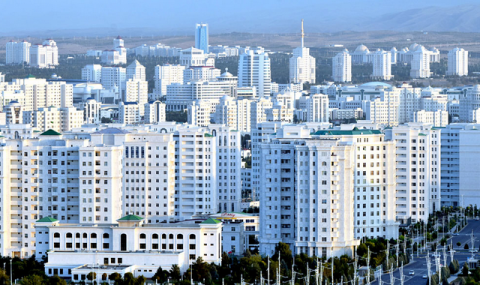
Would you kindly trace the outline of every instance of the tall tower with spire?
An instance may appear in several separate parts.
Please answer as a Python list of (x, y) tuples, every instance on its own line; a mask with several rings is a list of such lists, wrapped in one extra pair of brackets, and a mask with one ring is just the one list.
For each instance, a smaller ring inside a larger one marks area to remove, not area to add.
[(304, 30), (304, 22), (302, 18), (301, 25), (301, 46), (294, 49), (293, 54), (289, 61), (289, 75), (290, 83), (297, 84), (302, 84), (308, 82), (313, 85), (316, 81), (315, 63), (316, 62), (314, 57), (310, 56), (309, 49), (304, 46), (304, 39), (305, 35)]

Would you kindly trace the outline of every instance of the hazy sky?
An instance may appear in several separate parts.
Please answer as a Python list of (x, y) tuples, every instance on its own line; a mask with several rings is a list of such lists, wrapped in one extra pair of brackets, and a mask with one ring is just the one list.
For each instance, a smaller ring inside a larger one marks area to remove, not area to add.
[(17, 32), (30, 32), (52, 30), (106, 28), (122, 30), (128, 28), (150, 28), (163, 33), (189, 32), (197, 21), (209, 23), (211, 33), (235, 32), (293, 32), (298, 30), (298, 23), (301, 18), (306, 19), (305, 27), (313, 31), (328, 31), (340, 24), (346, 28), (355, 26), (355, 22), (384, 14), (432, 6), (447, 7), (469, 4), (479, 4), (478, 0), (366, 0), (235, 0), (167, 0), (78, 0), (21, 0), (19, 1), (2, 1), (0, 17), (1, 34), (13, 34)]

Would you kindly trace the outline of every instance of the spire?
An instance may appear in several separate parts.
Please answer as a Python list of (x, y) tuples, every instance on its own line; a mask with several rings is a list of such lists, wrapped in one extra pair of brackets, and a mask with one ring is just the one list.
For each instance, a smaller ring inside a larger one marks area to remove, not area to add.
[(304, 29), (303, 24), (303, 20), (302, 18), (301, 27), (301, 47), (304, 48)]

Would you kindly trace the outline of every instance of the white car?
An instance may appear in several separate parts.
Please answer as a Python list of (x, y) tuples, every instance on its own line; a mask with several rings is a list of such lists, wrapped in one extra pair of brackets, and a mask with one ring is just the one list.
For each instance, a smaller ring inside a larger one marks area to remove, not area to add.
[(415, 276), (415, 271), (414, 270), (410, 270), (409, 273), (409, 275), (413, 276), (414, 274)]
[(428, 275), (423, 275), (422, 278), (424, 279), (428, 279)]

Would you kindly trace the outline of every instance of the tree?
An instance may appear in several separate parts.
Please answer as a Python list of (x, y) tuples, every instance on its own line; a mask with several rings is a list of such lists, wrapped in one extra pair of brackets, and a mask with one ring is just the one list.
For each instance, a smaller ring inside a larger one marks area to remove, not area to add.
[(59, 275), (56, 275), (49, 278), (49, 285), (66, 285), (66, 281), (58, 276)]
[(101, 118), (101, 123), (113, 123), (113, 122), (110, 118), (104, 117)]
[(24, 277), (20, 282), (21, 285), (41, 285), (45, 284), (43, 277), (36, 275), (31, 275)]
[(161, 267), (159, 267), (156, 272), (152, 278), (152, 280), (156, 280), (157, 282), (162, 283), (166, 282), (168, 279), (168, 271), (164, 271)]
[(465, 249), (469, 249), (469, 247), (468, 243), (465, 243), (464, 248)]
[(103, 273), (102, 276), (102, 281), (106, 281), (108, 277), (107, 273)]
[(177, 281), (181, 279), (181, 272), (179, 266), (176, 264), (174, 264), (170, 270), (169, 273), (170, 278)]
[(96, 273), (94, 272), (89, 272), (87, 275), (87, 279), (90, 281), (96, 280)]
[(457, 242), (456, 244), (457, 246), (461, 246), (461, 242)]
[(3, 269), (0, 269), (0, 284), (10, 284), (9, 277)]
[(363, 243), (359, 245), (357, 249), (357, 255), (361, 257), (365, 255), (366, 254), (367, 254), (368, 249), (366, 245)]
[(119, 273), (115, 272), (109, 275), (109, 280), (114, 281), (120, 279), (121, 279), (121, 275)]
[(465, 262), (463, 267), (462, 270), (462, 275), (464, 276), (468, 276), (469, 272), (469, 268), (468, 267), (467, 262)]

